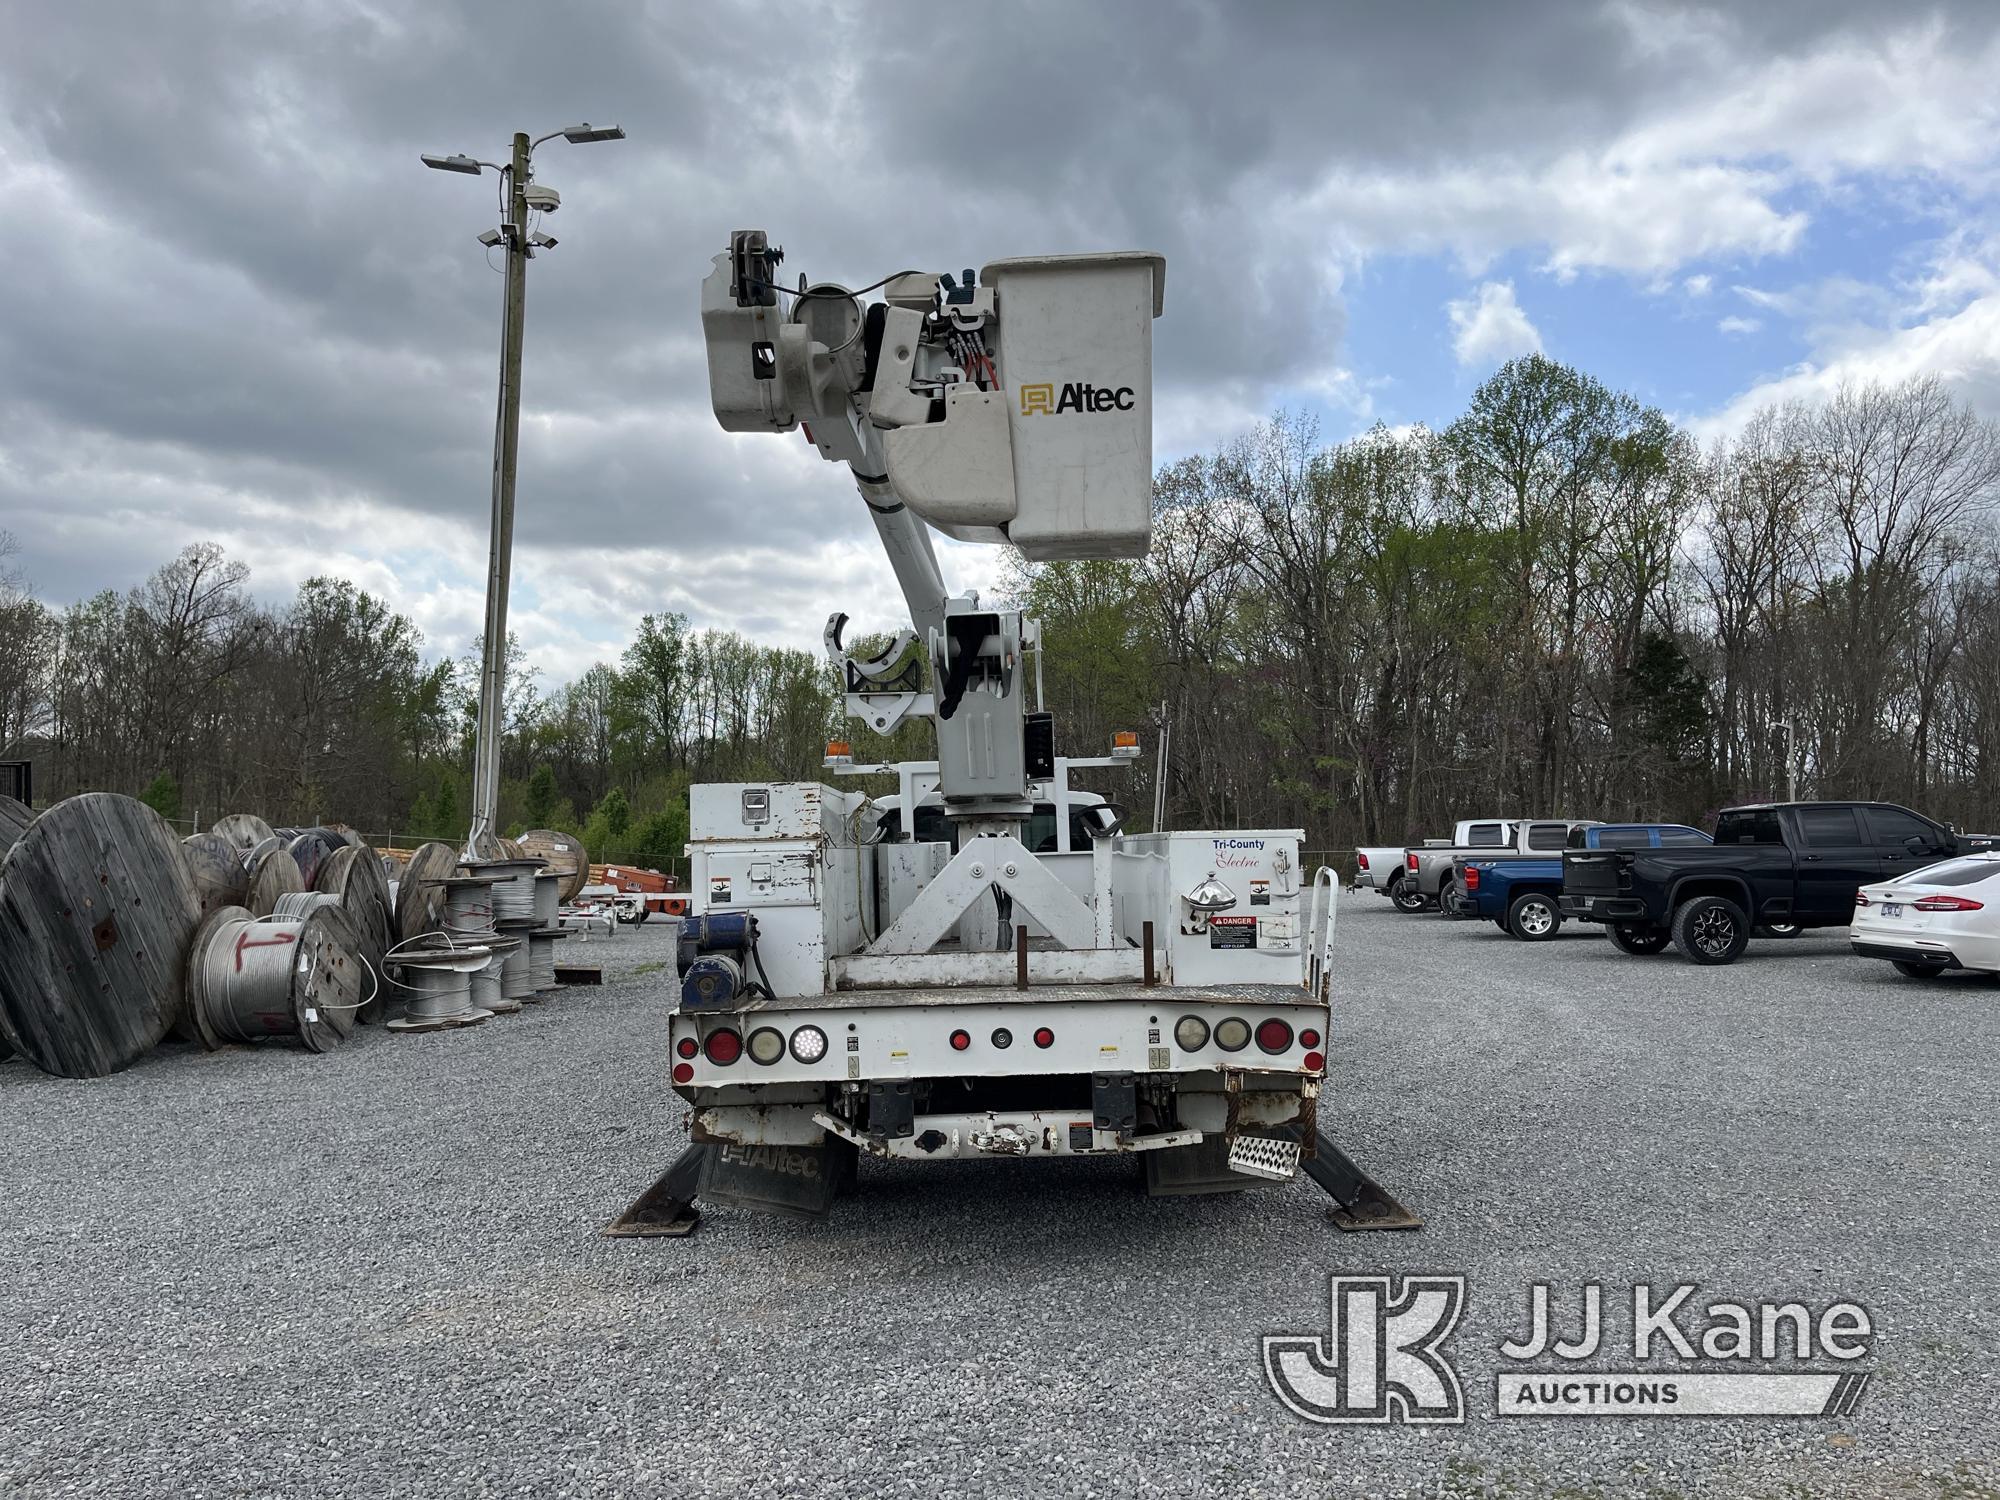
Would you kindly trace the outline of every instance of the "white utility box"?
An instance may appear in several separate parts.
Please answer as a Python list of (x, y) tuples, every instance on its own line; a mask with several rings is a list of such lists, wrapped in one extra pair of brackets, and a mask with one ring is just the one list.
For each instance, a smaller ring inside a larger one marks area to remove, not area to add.
[[(1148, 881), (1152, 900), (1169, 903), (1163, 931), (1170, 983), (1187, 986), (1258, 982), (1295, 985), (1301, 981), (1308, 880), (1300, 867), (1303, 829), (1171, 832), (1128, 836), (1120, 841), (1123, 853), (1164, 861), (1165, 884)], [(1211, 879), (1227, 890), (1234, 904), (1217, 913), (1192, 913), (1185, 896)], [(1136, 931), (1143, 908), (1135, 901), (1121, 902), (1121, 920), (1129, 936)]]

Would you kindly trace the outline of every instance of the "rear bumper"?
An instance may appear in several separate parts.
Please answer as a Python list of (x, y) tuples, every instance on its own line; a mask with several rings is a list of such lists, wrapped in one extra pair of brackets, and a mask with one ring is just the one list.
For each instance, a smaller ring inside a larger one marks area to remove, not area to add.
[(1895, 943), (1857, 938), (1850, 944), (1856, 956), (1892, 961), (1915, 962), (1941, 965), (1952, 968), (1966, 967), (1951, 948), (1942, 944)]
[(1648, 914), (1644, 901), (1632, 897), (1586, 896), (1565, 893), (1559, 900), (1560, 909), (1565, 917), (1594, 922), (1631, 922), (1647, 920)]
[(1463, 918), (1480, 916), (1478, 898), (1474, 895), (1469, 895), (1460, 890), (1454, 893), (1444, 905), (1444, 911), (1449, 916)]

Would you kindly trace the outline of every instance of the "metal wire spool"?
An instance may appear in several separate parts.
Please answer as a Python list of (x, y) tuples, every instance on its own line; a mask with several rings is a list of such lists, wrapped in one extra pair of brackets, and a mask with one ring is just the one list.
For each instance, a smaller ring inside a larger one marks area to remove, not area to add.
[(4, 856), (34, 819), (35, 815), (25, 804), (10, 796), (0, 795), (0, 859)]
[[(313, 1052), (329, 1051), (352, 1033), (356, 1013), (379, 981), (358, 954), (355, 929), (337, 904), (315, 908), (303, 915), (260, 919), (243, 907), (229, 907), (209, 915), (198, 929), (188, 957), (187, 980), (190, 1010), (201, 1041), (212, 1050), (231, 1043), (300, 1045)], [(312, 893), (288, 893), (293, 903), (320, 899)]]
[(542, 926), (553, 926), (559, 919), (561, 903), (560, 889), (565, 881), (561, 875), (544, 870), (534, 877), (534, 916)]
[(512, 1002), (517, 1008), (522, 1004), (538, 1000), (531, 977), (529, 945), (517, 939), (506, 954), (501, 975), (501, 993), (503, 1003)]
[(256, 916), (269, 916), (275, 911), (279, 898), (286, 894), (305, 890), (306, 886), (296, 861), (289, 852), (273, 841), (249, 868), (249, 878), (245, 904)]
[(517, 842), (525, 857), (542, 859), (545, 871), (562, 877), (558, 891), (558, 904), (573, 901), (589, 879), (589, 857), (583, 842), (573, 835), (554, 830), (538, 829), (525, 832)]
[(244, 852), (242, 860), (246, 870), (254, 872), (258, 864), (274, 849), (282, 849), (286, 847), (287, 841), (272, 834), (261, 840)]
[(554, 927), (529, 933), (530, 966), (531, 981), (536, 992), (544, 996), (558, 987), (555, 972), (555, 957), (556, 943), (569, 935), (566, 931)]
[(277, 898), (272, 915), (278, 918), (301, 920), (316, 910), (330, 909), (341, 910), (340, 900), (336, 895), (315, 891), (286, 892)]
[(411, 855), (400, 877), (395, 925), (400, 941), (408, 942), (420, 935), (437, 929), (443, 913), (441, 882), (453, 875), (458, 866), (458, 849), (438, 840), (421, 845)]
[(501, 988), (501, 972), (504, 965), (504, 957), (496, 952), (485, 964), (470, 975), (472, 1004), (493, 1014), (512, 1013), (521, 1009), (519, 1002), (508, 1002), (503, 999)]
[(493, 915), (496, 926), (512, 922), (535, 922), (535, 877), (540, 871), (540, 862), (526, 859), (468, 861), (465, 867), (470, 874), (493, 880)]
[(256, 815), (237, 813), (220, 818), (212, 827), (211, 832), (225, 839), (242, 854), (247, 855), (260, 844), (274, 837), (274, 833), (270, 825)]
[(168, 1034), (184, 1006), (186, 944), (200, 918), (199, 900), (177, 837), (158, 814), (133, 798), (94, 792), (59, 803), (33, 820), (0, 862), (0, 1038), (44, 1071), (64, 1077), (100, 1077), (128, 1066)]
[(204, 915), (227, 906), (244, 905), (248, 898), (250, 876), (244, 866), (240, 852), (223, 836), (213, 833), (197, 833), (182, 840), (182, 851), (198, 895)]
[(387, 1030), (402, 1032), (425, 1032), (479, 1024), (491, 1018), (491, 1012), (472, 1003), (472, 979), (475, 972), (487, 964), (493, 953), (484, 947), (450, 948), (441, 938), (422, 948), (407, 948), (390, 960), (405, 1005), (403, 1014), (387, 1022)]

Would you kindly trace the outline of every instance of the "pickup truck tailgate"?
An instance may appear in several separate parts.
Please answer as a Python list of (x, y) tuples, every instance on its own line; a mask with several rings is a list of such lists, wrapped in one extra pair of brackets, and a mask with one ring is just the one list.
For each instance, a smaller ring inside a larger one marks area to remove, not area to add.
[(1563, 895), (1568, 896), (1599, 897), (1615, 896), (1630, 887), (1625, 873), (1630, 861), (1629, 852), (1616, 850), (1567, 850), (1563, 857)]

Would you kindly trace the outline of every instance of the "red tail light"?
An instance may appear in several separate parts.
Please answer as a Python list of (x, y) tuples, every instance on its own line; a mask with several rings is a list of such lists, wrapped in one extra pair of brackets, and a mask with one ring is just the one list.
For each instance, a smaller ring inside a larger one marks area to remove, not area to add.
[(1299, 1032), (1299, 1041), (1301, 1045), (1314, 1050), (1319, 1047), (1321, 1039), (1319, 1032), (1313, 1029), (1307, 1029)]
[(685, 1059), (691, 1059), (696, 1056), (699, 1051), (699, 1045), (693, 1037), (683, 1037), (676, 1045), (676, 1050), (679, 1056)]
[(1870, 899), (1864, 891), (1857, 891), (1855, 902), (1856, 908), (1865, 908), (1871, 905)]
[(1419, 866), (1418, 857), (1415, 852), (1409, 852), (1406, 856), (1406, 866), (1409, 870), (1414, 871), (1418, 870)]
[(970, 1033), (964, 1030), (955, 1030), (950, 1035), (949, 1041), (951, 1046), (954, 1050), (962, 1052), (969, 1049), (971, 1042)]
[(1479, 889), (1480, 877), (1478, 867), (1467, 867), (1464, 873), (1463, 882), (1465, 891), (1472, 894)]
[(738, 1031), (722, 1028), (710, 1033), (704, 1041), (704, 1050), (708, 1059), (713, 1065), (722, 1066), (731, 1065), (740, 1058), (742, 1050), (742, 1041)]
[(1930, 894), (1913, 902), (1914, 910), (1926, 912), (1962, 912), (1983, 910), (1983, 903), (1972, 899), (1948, 895)]
[(1365, 852), (1357, 851), (1358, 866), (1361, 870), (1365, 870), (1369, 869), (1369, 861)]
[(1035, 1031), (1033, 1039), (1036, 1046), (1042, 1049), (1046, 1049), (1052, 1046), (1055, 1039), (1053, 1031), (1046, 1027), (1041, 1027)]
[(1283, 1020), (1274, 1017), (1265, 1020), (1258, 1026), (1255, 1035), (1258, 1046), (1268, 1054), (1282, 1053), (1291, 1047), (1293, 1039), (1292, 1028)]

